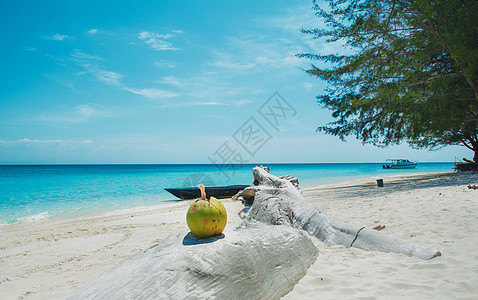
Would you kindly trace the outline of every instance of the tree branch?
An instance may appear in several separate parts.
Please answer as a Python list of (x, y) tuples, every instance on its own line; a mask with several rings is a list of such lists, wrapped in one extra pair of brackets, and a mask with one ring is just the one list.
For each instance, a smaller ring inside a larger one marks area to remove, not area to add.
[(425, 28), (427, 30), (434, 36), (446, 51), (450, 54), (453, 59), (458, 65), (464, 77), (468, 84), (471, 88), (475, 96), (475, 100), (478, 100), (478, 90), (470, 75), (466, 71), (462, 63), (458, 59), (455, 54), (454, 51), (446, 40), (442, 36), (439, 31), (434, 28), (433, 24), (428, 15), (426, 15), (420, 8), (417, 4), (417, 11), (421, 14), (423, 18), (425, 18), (429, 25), (425, 22), (421, 21), (416, 14), (407, 8), (408, 12), (415, 17), (416, 20), (422, 24)]

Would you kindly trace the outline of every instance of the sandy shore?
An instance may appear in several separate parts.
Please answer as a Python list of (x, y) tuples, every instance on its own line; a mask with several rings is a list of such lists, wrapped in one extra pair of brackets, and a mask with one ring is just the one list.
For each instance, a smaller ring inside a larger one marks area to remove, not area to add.
[[(478, 184), (478, 174), (429, 174), (384, 178), (384, 188), (378, 188), (372, 179), (345, 185), (305, 190), (302, 195), (331, 215), (348, 223), (370, 227), (385, 225), (385, 233), (440, 250), (444, 256), (428, 261), (392, 253), (369, 252), (354, 248), (349, 249), (339, 246), (329, 246), (317, 241), (319, 256), (306, 275), (284, 299), (292, 299), (446, 299), (478, 299), (478, 255), (475, 250), (478, 243), (478, 190), (467, 189), (468, 184)], [(153, 211), (54, 224), (45, 222), (0, 227), (0, 299), (64, 299), (124, 259), (155, 244), (172, 233), (186, 228), (185, 215), (187, 207), (187, 203), (172, 209), (161, 211)], [(242, 221), (236, 214), (244, 208), (241, 203), (224, 200), (228, 214), (228, 223), (225, 234)]]

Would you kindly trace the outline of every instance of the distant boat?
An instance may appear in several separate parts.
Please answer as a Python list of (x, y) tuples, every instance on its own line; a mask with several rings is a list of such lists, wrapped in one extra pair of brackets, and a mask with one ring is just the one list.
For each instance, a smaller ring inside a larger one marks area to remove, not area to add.
[[(212, 197), (219, 198), (229, 198), (233, 196), (250, 185), (230, 185), (228, 186), (205, 187), (206, 193), (207, 198)], [(200, 191), (198, 187), (188, 187), (184, 188), (166, 188), (165, 190), (177, 197), (184, 200), (191, 199), (199, 198), (201, 195)]]
[(407, 159), (387, 159), (385, 164), (383, 165), (383, 169), (408, 169), (415, 168), (417, 164), (416, 162), (411, 161)]

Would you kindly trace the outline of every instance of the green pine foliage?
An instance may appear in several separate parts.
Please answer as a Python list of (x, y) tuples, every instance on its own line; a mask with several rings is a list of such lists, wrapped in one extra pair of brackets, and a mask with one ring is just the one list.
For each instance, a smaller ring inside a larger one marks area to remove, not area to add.
[(304, 29), (303, 32), (326, 42), (342, 42), (350, 54), (331, 53), (326, 55), (303, 53), (299, 57), (323, 62), (318, 66), (314, 63), (306, 72), (329, 83), (325, 94), (317, 96), (319, 104), (333, 111), (335, 121), (317, 129), (342, 138), (352, 134), (366, 143), (382, 146), (397, 144), (404, 141), (417, 148), (435, 149), (449, 145), (464, 145), (475, 152), (474, 161), (478, 159), (478, 0), (421, 1), (363, 0), (329, 0), (314, 3), (317, 17), (325, 24), (324, 29)]

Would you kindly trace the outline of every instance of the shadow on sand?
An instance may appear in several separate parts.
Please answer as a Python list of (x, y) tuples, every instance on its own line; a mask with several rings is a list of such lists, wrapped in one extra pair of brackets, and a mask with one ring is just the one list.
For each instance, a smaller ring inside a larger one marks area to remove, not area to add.
[(378, 187), (375, 179), (357, 184), (353, 184), (320, 188), (305, 190), (303, 192), (304, 199), (312, 196), (331, 199), (341, 199), (353, 197), (375, 197), (398, 191), (404, 191), (416, 189), (428, 188), (438, 186), (457, 186), (462, 185), (466, 186), (478, 182), (478, 175), (471, 172), (461, 172), (457, 173), (441, 173), (425, 174), (384, 178), (383, 183), (384, 187)]

